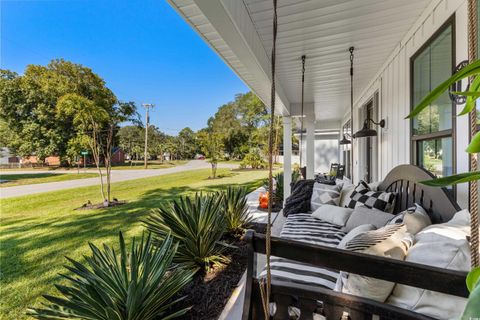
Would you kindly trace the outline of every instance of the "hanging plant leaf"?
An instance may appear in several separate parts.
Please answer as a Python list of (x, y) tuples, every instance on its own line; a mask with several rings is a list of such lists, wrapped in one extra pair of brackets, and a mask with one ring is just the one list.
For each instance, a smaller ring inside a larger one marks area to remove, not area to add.
[(452, 92), (452, 94), (464, 96), (471, 96), (475, 98), (480, 98), (480, 92), (473, 92), (469, 91), (467, 92)]
[(468, 287), (469, 292), (472, 292), (476, 285), (478, 285), (480, 282), (480, 267), (476, 267), (469, 272), (466, 279), (467, 289)]
[(480, 132), (477, 132), (473, 138), (472, 139), (469, 145), (466, 150), (466, 152), (473, 154), (476, 153), (480, 153)]
[(463, 115), (467, 114), (473, 110), (476, 106), (476, 100), (480, 95), (480, 77), (478, 77), (472, 82), (471, 86), (470, 91), (462, 95), (467, 96), (466, 104), (462, 111), (461, 111), (459, 115)]
[(466, 307), (461, 318), (462, 319), (473, 319), (477, 318), (480, 313), (480, 285), (477, 284), (473, 289), (470, 294), (469, 297)]
[(421, 183), (428, 186), (437, 187), (444, 187), (461, 183), (480, 180), (480, 171), (475, 171), (477, 172), (471, 172), (463, 173), (451, 176), (445, 177), (429, 180), (422, 181), (419, 183)]
[(427, 107), (433, 102), (441, 95), (451, 86), (458, 81), (468, 77), (480, 74), (480, 61), (478, 60), (465, 67), (453, 75), (437, 87), (426, 96), (423, 99), (411, 112), (406, 118), (412, 118), (419, 114), (423, 110)]

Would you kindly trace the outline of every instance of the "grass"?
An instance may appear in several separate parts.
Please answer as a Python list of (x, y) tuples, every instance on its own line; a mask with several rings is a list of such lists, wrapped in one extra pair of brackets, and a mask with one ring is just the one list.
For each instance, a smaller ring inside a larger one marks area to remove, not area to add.
[[(169, 168), (188, 163), (188, 160), (173, 160), (171, 161), (164, 161), (163, 163), (160, 161), (149, 161), (148, 164), (148, 169), (162, 169)], [(118, 165), (112, 167), (113, 170), (125, 170), (140, 169), (144, 169), (144, 162), (142, 161), (133, 161), (131, 165), (130, 164)]]
[(0, 187), (7, 187), (23, 185), (44, 183), (51, 182), (57, 182), (61, 181), (81, 179), (98, 177), (98, 174), (94, 173), (48, 173), (16, 174), (12, 174), (2, 175), (0, 172), (0, 180), (8, 180), (0, 184)]
[(61, 281), (58, 275), (67, 271), (62, 267), (66, 262), (64, 255), (79, 260), (83, 260), (82, 256), (90, 253), (87, 243), (90, 241), (98, 245), (103, 243), (116, 244), (118, 232), (123, 231), (128, 242), (132, 236), (139, 236), (144, 229), (141, 221), (148, 213), (150, 209), (158, 206), (160, 202), (176, 198), (182, 194), (191, 194), (197, 191), (209, 191), (218, 190), (228, 185), (240, 184), (252, 188), (260, 186), (268, 171), (256, 171), (234, 172), (227, 169), (219, 169), (217, 173), (224, 178), (212, 180), (208, 179), (211, 170), (205, 169), (134, 180), (112, 184), (113, 195), (119, 199), (128, 201), (127, 205), (97, 210), (73, 210), (89, 200), (96, 203), (101, 201), (97, 186), (78, 188), (2, 200), (0, 232), (0, 258), (1, 264), (0, 285), (2, 298), (0, 304), (0, 319), (26, 319), (25, 312), (27, 307), (39, 304), (43, 300), (40, 295), (56, 293), (53, 284)]

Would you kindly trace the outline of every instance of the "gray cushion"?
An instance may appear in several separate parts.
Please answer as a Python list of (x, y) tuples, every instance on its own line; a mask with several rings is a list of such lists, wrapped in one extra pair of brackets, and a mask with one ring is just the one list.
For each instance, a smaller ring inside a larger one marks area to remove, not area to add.
[(373, 224), (376, 228), (380, 228), (386, 225), (395, 215), (379, 210), (371, 208), (367, 208), (366, 206), (361, 206), (355, 208), (353, 212), (350, 216), (344, 228), (344, 232), (348, 232), (356, 227), (365, 224)]
[(312, 213), (312, 217), (337, 225), (341, 226), (343, 227), (346, 223), (348, 219), (353, 211), (353, 209), (347, 208), (343, 208), (335, 205), (323, 204)]

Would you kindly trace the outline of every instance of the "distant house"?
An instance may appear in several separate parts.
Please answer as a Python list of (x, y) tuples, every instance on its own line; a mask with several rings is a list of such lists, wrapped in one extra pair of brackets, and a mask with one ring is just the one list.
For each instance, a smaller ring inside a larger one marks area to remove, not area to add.
[(11, 153), (9, 149), (5, 147), (1, 147), (3, 148), (0, 148), (0, 165), (5, 165), (18, 164), (20, 161), (19, 157), (18, 157)]
[(112, 164), (124, 164), (126, 156), (124, 150), (118, 147), (114, 147), (116, 148), (113, 148), (112, 160)]
[[(22, 165), (37, 165), (42, 164), (44, 163), (40, 160), (39, 160), (37, 156), (32, 155), (32, 156), (23, 157), (20, 161)], [(44, 164), (47, 166), (60, 166), (60, 157), (58, 156), (49, 156), (45, 158)]]

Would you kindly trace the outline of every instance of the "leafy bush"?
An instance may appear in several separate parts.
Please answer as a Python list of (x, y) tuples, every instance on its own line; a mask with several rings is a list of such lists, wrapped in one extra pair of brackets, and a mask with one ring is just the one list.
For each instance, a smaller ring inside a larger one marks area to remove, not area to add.
[(177, 246), (172, 244), (172, 238), (167, 235), (159, 246), (155, 248), (149, 235), (138, 243), (133, 239), (130, 252), (128, 252), (122, 234), (120, 233), (120, 250), (119, 255), (110, 247), (105, 244), (102, 251), (91, 243), (92, 256), (86, 257), (86, 265), (68, 258), (72, 265), (65, 267), (74, 274), (73, 276), (61, 275), (68, 281), (69, 285), (55, 285), (63, 297), (43, 296), (50, 304), (44, 304), (42, 308), (33, 308), (28, 310), (27, 314), (38, 319), (85, 319), (118, 320), (137, 319), (147, 320), (161, 318), (174, 318), (184, 315), (188, 309), (184, 309), (171, 313), (171, 309), (178, 300), (172, 300), (175, 294), (192, 280), (193, 272), (178, 268), (171, 270), (171, 263), (176, 251)]
[(249, 152), (249, 153), (245, 155), (244, 159), (241, 161), (240, 166), (241, 168), (245, 168), (249, 167), (253, 169), (258, 169), (265, 168), (267, 164), (264, 160), (259, 148), (252, 148)]
[(245, 187), (234, 187), (230, 186), (224, 191), (223, 202), (223, 210), (225, 214), (226, 228), (229, 233), (236, 235), (243, 232), (243, 229), (252, 221), (252, 217), (249, 216), (248, 213), (247, 196), (248, 192)]
[(222, 254), (226, 246), (220, 241), (225, 231), (225, 217), (220, 212), (223, 202), (223, 195), (215, 194), (202, 195), (197, 193), (194, 198), (188, 197), (181, 197), (177, 200), (172, 201), (166, 204), (162, 204), (158, 209), (153, 209), (150, 215), (145, 222), (147, 227), (157, 239), (163, 240), (170, 233), (175, 240), (180, 244), (174, 261), (183, 265), (196, 271), (201, 270), (208, 271), (212, 265), (219, 265), (227, 262), (227, 258)]

